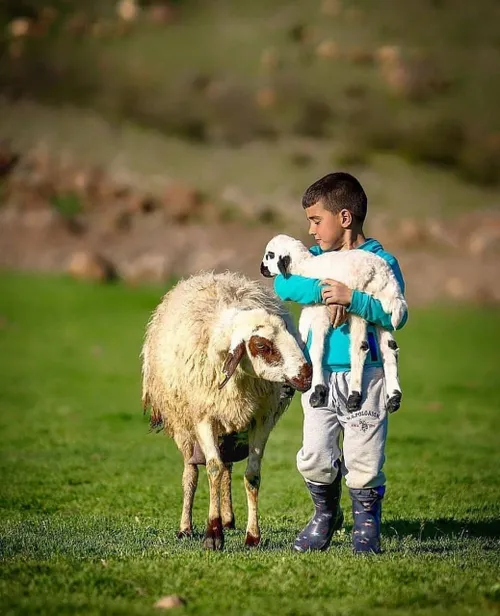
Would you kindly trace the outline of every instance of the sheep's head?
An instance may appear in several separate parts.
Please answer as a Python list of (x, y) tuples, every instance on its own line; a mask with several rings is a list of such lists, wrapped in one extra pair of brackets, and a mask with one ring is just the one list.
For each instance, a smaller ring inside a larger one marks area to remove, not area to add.
[(280, 274), (287, 278), (290, 275), (292, 262), (296, 261), (302, 253), (307, 252), (302, 242), (284, 234), (281, 234), (276, 236), (267, 244), (261, 264), (260, 269), (262, 275), (266, 277), (273, 277)]
[(311, 387), (312, 370), (310, 365), (305, 358), (295, 337), (288, 331), (284, 320), (278, 316), (267, 312), (263, 309), (237, 311), (233, 316), (232, 325), (232, 334), (228, 352), (223, 367), (224, 379), (218, 388), (224, 387), (242, 361), (243, 371), (248, 372), (257, 377), (273, 382), (288, 383), (300, 391), (306, 391)]

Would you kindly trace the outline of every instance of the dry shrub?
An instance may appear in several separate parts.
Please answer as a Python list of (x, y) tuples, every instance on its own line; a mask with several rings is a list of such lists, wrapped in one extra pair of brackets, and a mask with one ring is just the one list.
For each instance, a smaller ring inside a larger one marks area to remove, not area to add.
[(485, 131), (476, 129), (468, 129), (465, 144), (460, 154), (458, 162), (460, 173), (466, 179), (475, 183), (483, 185), (496, 185), (500, 183), (500, 133), (489, 134)]
[(307, 98), (300, 104), (298, 116), (293, 127), (295, 133), (303, 136), (319, 138), (324, 138), (328, 136), (330, 131), (330, 127), (333, 119), (333, 110), (327, 103), (311, 98)]
[(414, 122), (402, 128), (400, 150), (413, 161), (452, 166), (456, 165), (464, 142), (464, 131), (461, 123), (450, 117), (439, 117), (424, 121)]

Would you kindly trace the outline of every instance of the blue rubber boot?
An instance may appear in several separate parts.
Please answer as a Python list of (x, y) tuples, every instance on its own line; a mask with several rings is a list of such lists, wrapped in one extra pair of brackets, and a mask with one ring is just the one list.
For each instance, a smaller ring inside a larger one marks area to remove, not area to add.
[(329, 546), (334, 532), (342, 527), (343, 521), (343, 513), (340, 507), (341, 487), (342, 475), (339, 469), (337, 476), (332, 484), (313, 484), (306, 481), (306, 485), (309, 491), (314, 504), (315, 510), (314, 515), (305, 528), (300, 532), (295, 541), (293, 549), (299, 552), (305, 552), (309, 550), (320, 551), (326, 550)]
[(353, 549), (355, 553), (381, 553), (380, 536), (381, 515), (382, 507), (382, 501), (385, 491), (385, 485), (380, 487), (363, 489), (350, 489), (349, 491), (352, 502), (353, 519), (354, 523), (353, 528)]

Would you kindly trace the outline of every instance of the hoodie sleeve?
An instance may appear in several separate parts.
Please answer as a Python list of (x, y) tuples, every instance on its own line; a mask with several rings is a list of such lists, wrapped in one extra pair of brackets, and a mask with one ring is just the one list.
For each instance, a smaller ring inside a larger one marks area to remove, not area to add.
[[(395, 330), (391, 323), (391, 314), (385, 312), (380, 301), (368, 294), (362, 291), (354, 290), (352, 294), (352, 299), (351, 303), (347, 309), (348, 312), (359, 316), (368, 322), (382, 327), (391, 331)], [(393, 271), (403, 293), (405, 290), (405, 284), (399, 264), (391, 254), (391, 258), (387, 260)], [(408, 317), (408, 312), (405, 313), (397, 328), (399, 330), (406, 324)]]
[(296, 275), (292, 275), (286, 278), (281, 275), (277, 275), (274, 281), (274, 289), (277, 295), (284, 301), (293, 301), (302, 304), (322, 304), (321, 287), (320, 280)]

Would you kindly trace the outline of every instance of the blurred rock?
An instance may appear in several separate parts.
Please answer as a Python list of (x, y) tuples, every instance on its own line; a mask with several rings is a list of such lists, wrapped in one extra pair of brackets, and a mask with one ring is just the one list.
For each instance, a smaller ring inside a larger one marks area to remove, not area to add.
[(316, 48), (316, 55), (321, 58), (326, 59), (335, 59), (340, 57), (340, 49), (338, 45), (335, 41), (331, 40), (323, 40)]
[(125, 282), (131, 285), (136, 285), (145, 283), (160, 284), (166, 282), (173, 274), (171, 267), (171, 261), (164, 254), (158, 254), (151, 253), (144, 254), (135, 259), (128, 261), (120, 270), (121, 276)]
[(452, 298), (457, 299), (464, 299), (466, 296), (466, 287), (463, 281), (459, 278), (455, 276), (448, 279), (445, 284), (445, 290)]
[(477, 258), (487, 253), (500, 253), (500, 228), (483, 228), (472, 233), (468, 239), (467, 245), (469, 253)]
[(116, 6), (116, 11), (119, 18), (126, 22), (131, 22), (135, 21), (138, 17), (140, 10), (140, 8), (135, 0), (120, 0)]
[(178, 595), (172, 595), (163, 597), (156, 602), (153, 607), (160, 609), (170, 609), (186, 605), (186, 600)]
[(18, 18), (10, 22), (8, 29), (10, 36), (14, 38), (18, 38), (27, 36), (30, 32), (31, 22), (29, 19), (23, 18)]
[(164, 194), (164, 204), (167, 217), (172, 219), (177, 222), (184, 223), (200, 211), (202, 204), (202, 195), (198, 190), (180, 182), (175, 182), (170, 184)]
[(89, 251), (78, 251), (71, 256), (67, 269), (67, 273), (72, 277), (76, 279), (100, 282), (108, 282), (117, 278), (116, 270), (111, 262), (100, 254)]
[(398, 238), (401, 244), (407, 247), (410, 246), (417, 246), (423, 243), (426, 239), (426, 235), (424, 227), (414, 219), (410, 218), (404, 218), (399, 225), (397, 233)]

